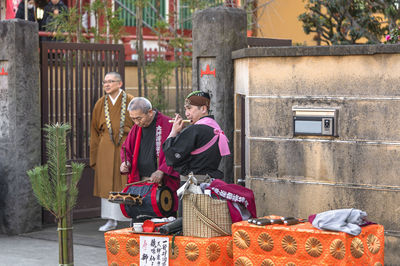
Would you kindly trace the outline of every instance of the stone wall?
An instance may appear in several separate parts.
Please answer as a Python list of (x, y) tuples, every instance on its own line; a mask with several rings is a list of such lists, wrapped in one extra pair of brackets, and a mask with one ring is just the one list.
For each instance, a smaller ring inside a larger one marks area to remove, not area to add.
[[(241, 9), (225, 7), (216, 7), (194, 12), (193, 20), (193, 29), (192, 33), (193, 39), (192, 80), (193, 90), (201, 90), (209, 93), (211, 97), (211, 101), (210, 108), (216, 120), (223, 130), (228, 139), (233, 140), (234, 122), (234, 118), (233, 105), (234, 101), (233, 88), (233, 67), (231, 55), (232, 51), (243, 48), (247, 46), (246, 27), (246, 12)], [(222, 158), (220, 169), (224, 173), (226, 182), (231, 183), (234, 175), (233, 170), (233, 156), (227, 156)], [(229, 142), (230, 150), (233, 151), (233, 143)]]
[(33, 194), (26, 171), (39, 164), (41, 160), (40, 131), (40, 105), (38, 35), (37, 24), (20, 20), (8, 20), (0, 22), (0, 143), (0, 233), (17, 234), (30, 231), (41, 226), (41, 208)]
[[(232, 54), (235, 61), (235, 94), (245, 97), (245, 137), (246, 186), (252, 188), (255, 194), (258, 216), (273, 214), (306, 218), (312, 214), (338, 208), (358, 208), (367, 212), (369, 220), (384, 225), (386, 234), (385, 261), (389, 264), (400, 261), (400, 209), (397, 205), (400, 201), (400, 84), (400, 45), (364, 45), (360, 46), (261, 48), (249, 48), (236, 51)], [(308, 136), (298, 137), (293, 134), (292, 107), (319, 108), (338, 108), (338, 137), (318, 136)], [(240, 149), (240, 123), (236, 123), (236, 149)], [(242, 159), (236, 155), (236, 165)]]

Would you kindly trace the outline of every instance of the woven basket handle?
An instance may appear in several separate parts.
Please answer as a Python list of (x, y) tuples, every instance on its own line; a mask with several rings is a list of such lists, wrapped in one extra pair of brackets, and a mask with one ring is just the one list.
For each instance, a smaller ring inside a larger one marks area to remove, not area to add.
[(197, 217), (210, 228), (216, 232), (220, 233), (219, 234), (227, 236), (230, 235), (229, 233), (224, 230), (212, 220), (203, 214), (198, 208), (195, 201), (194, 200), (193, 194), (191, 194), (190, 197), (191, 200), (190, 201)]

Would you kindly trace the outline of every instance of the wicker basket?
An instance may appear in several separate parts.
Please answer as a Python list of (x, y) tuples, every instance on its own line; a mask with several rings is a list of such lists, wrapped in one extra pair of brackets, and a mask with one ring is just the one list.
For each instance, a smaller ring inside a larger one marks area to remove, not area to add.
[(231, 228), (232, 222), (227, 203), (225, 200), (212, 199), (210, 196), (202, 194), (188, 194), (183, 196), (183, 232), (184, 236), (201, 237), (214, 237), (231, 235)]

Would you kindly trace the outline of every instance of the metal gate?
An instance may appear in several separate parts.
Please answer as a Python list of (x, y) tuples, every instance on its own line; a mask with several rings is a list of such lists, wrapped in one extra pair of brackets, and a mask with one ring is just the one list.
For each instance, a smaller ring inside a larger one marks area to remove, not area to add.
[[(92, 196), (94, 171), (89, 168), (89, 145), (91, 113), (96, 102), (103, 94), (101, 83), (106, 73), (113, 71), (120, 73), (124, 82), (124, 45), (100, 44), (87, 44), (52, 42), (42, 42), (40, 46), (41, 58), (41, 127), (58, 122), (62, 122), (71, 124), (71, 130), (67, 137), (67, 157), (69, 161), (81, 162), (87, 164), (79, 184), (79, 192), (77, 204), (74, 210), (74, 219), (87, 218), (99, 216), (100, 212), (100, 199)], [(46, 162), (46, 157), (44, 136), (42, 131), (42, 163)], [(48, 212), (44, 212), (43, 222), (52, 222), (54, 218)]]

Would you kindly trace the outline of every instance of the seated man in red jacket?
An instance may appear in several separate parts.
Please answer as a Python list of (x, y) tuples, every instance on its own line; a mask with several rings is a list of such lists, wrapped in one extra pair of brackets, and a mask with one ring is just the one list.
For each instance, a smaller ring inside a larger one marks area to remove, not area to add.
[(129, 174), (128, 183), (139, 181), (146, 177), (150, 179), (150, 182), (162, 183), (171, 189), (174, 195), (175, 201), (174, 212), (178, 207), (176, 192), (179, 187), (180, 180), (178, 172), (174, 171), (172, 167), (166, 165), (165, 156), (162, 149), (162, 145), (170, 133), (172, 125), (169, 121), (171, 118), (154, 109), (148, 99), (141, 97), (137, 97), (132, 99), (127, 108), (130, 116), (134, 123), (125, 141), (122, 146), (121, 153), (121, 164), (120, 169), (121, 173)]

